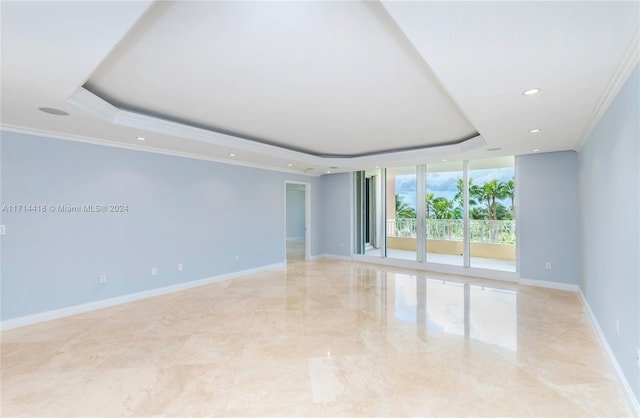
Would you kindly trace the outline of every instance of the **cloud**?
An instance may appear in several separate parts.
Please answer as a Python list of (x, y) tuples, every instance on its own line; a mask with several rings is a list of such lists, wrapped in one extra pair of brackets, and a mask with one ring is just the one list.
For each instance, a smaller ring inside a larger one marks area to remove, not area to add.
[(395, 185), (396, 193), (399, 194), (412, 192), (416, 192), (416, 182), (415, 175), (401, 175), (396, 177)]
[(426, 181), (427, 181), (426, 187), (428, 192), (442, 192), (447, 191), (456, 193), (457, 189), (458, 177), (452, 178), (443, 179), (439, 182), (432, 179), (428, 176)]
[(504, 182), (508, 181), (513, 179), (514, 175), (514, 171), (513, 167), (507, 167), (503, 168), (492, 169), (472, 170), (469, 171), (469, 175), (473, 180), (473, 184), (481, 185), (490, 181), (494, 179)]

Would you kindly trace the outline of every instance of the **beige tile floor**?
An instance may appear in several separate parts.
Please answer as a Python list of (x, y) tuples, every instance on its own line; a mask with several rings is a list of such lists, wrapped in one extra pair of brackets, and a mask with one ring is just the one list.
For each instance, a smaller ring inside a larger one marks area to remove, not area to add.
[[(472, 256), (470, 259), (470, 266), (476, 268), (506, 271), (516, 272), (515, 260), (506, 260)], [(427, 252), (426, 257), (426, 262), (458, 266), (463, 266), (464, 261), (462, 255), (442, 254)], [(403, 250), (391, 248), (387, 250), (387, 258), (406, 260), (416, 260), (416, 251)], [(375, 249), (367, 249), (366, 255), (380, 258), (381, 248)]]
[(286, 269), (257, 274), (76, 316), (2, 332), (1, 416), (103, 417), (112, 416), (478, 416), (533, 416), (540, 417), (627, 416), (631, 414), (576, 294), (496, 282), (418, 272), (340, 261), (305, 261), (292, 252)]

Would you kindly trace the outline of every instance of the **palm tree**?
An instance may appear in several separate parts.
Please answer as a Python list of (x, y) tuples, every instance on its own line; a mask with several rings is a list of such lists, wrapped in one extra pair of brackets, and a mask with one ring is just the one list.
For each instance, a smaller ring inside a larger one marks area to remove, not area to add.
[(502, 203), (498, 202), (497, 202), (496, 206), (496, 210), (497, 220), (511, 220), (512, 218), (512, 214)]
[(489, 217), (490, 220), (497, 220), (496, 203), (497, 200), (505, 198), (507, 195), (506, 188), (506, 184), (495, 179), (494, 179), (475, 189), (475, 195), (486, 203)]
[(416, 219), (416, 213), (415, 209), (410, 206), (404, 201), (402, 197), (396, 194), (395, 197), (396, 218), (395, 223), (395, 234), (399, 234), (399, 236), (411, 236), (414, 227), (414, 223), (415, 222), (411, 221)]
[[(454, 198), (454, 200), (459, 208), (463, 210), (464, 204), (464, 183), (463, 179), (458, 179), (457, 184), (457, 192)], [(477, 204), (472, 193), (471, 194), (471, 189), (473, 185), (472, 183), (473, 179), (469, 178), (468, 182), (469, 186), (469, 206), (473, 206)]]
[(426, 218), (429, 219), (430, 217), (431, 212), (433, 209), (433, 205), (435, 198), (435, 197), (434, 193), (427, 193), (425, 197), (426, 214)]
[(416, 213), (415, 209), (410, 206), (406, 203), (402, 197), (397, 194), (396, 193), (395, 197), (396, 219), (404, 219), (411, 218), (416, 219)]
[(433, 204), (433, 208), (435, 215), (436, 219), (449, 219), (452, 217), (453, 209), (453, 203), (444, 197), (439, 197), (434, 199)]
[(488, 208), (490, 220), (495, 220), (495, 205), (496, 195), (498, 191), (498, 181), (495, 179), (484, 184), (483, 187), (485, 190), (490, 203)]
[(491, 219), (491, 198), (490, 187), (487, 187), (487, 183), (481, 186), (477, 185), (471, 185), (469, 189), (470, 195), (476, 198), (486, 204), (487, 214), (488, 218)]
[(470, 218), (476, 220), (486, 220), (488, 217), (486, 209), (478, 207), (475, 207), (471, 209), (470, 214)]
[(504, 188), (505, 196), (506, 197), (510, 198), (511, 202), (511, 209), (510, 207), (511, 214), (511, 218), (515, 220), (515, 184), (513, 179), (502, 184), (504, 184)]
[(487, 215), (491, 226), (491, 235), (492, 239), (495, 239), (497, 235), (497, 200), (507, 197), (507, 185), (503, 182), (499, 182), (496, 178), (480, 186), (475, 185), (469, 190), (473, 195), (486, 204)]
[(452, 219), (460, 217), (461, 214), (459, 210), (454, 209), (454, 203), (446, 198), (444, 197), (439, 197), (434, 199), (433, 204), (433, 208), (437, 219), (447, 219), (447, 233), (448, 239), (451, 239), (452, 233)]

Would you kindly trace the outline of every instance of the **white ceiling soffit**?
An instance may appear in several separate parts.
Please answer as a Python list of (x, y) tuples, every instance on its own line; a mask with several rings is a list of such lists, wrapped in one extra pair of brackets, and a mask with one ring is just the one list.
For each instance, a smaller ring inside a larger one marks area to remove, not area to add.
[[(267, 145), (325, 158), (351, 158), (461, 144), (479, 135), (436, 79), (423, 59), (378, 2), (160, 2), (155, 4), (94, 72), (83, 87), (113, 107), (113, 111), (128, 115), (130, 126), (143, 115), (146, 129), (168, 127), (167, 121), (183, 135), (196, 132), (185, 128), (198, 128), (200, 140), (243, 143), (248, 146)], [(84, 90), (74, 97), (74, 103), (95, 109), (103, 105)], [(204, 137), (206, 132), (222, 135)], [(113, 123), (125, 123), (114, 116)], [(484, 141), (471, 141), (476, 145), (484, 145)]]

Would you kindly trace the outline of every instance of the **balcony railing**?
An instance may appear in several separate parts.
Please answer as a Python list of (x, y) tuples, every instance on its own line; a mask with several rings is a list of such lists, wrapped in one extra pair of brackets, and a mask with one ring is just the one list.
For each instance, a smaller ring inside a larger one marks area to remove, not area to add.
[[(504, 244), (515, 244), (516, 240), (515, 235), (515, 220), (475, 220), (471, 219), (469, 224), (471, 242), (497, 243)], [(434, 240), (445, 240), (462, 241), (464, 234), (463, 219), (426, 219), (426, 229), (427, 239)], [(395, 219), (387, 220), (387, 236), (417, 238), (417, 220), (412, 218), (404, 219)]]

